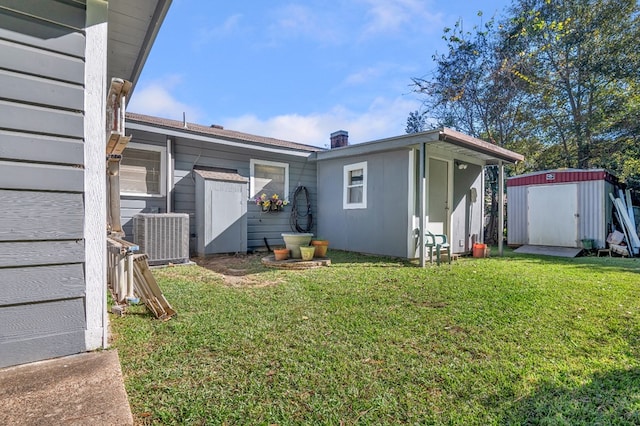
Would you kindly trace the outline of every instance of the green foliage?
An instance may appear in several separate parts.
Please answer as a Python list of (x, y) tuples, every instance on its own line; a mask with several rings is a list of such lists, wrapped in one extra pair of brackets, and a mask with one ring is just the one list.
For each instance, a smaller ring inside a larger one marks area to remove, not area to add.
[(298, 271), (268, 270), (258, 264), (248, 272), (258, 282), (273, 282), (272, 286), (226, 286), (218, 274), (200, 267), (179, 267), (153, 270), (158, 282), (179, 316), (167, 322), (157, 321), (141, 307), (132, 307), (124, 317), (111, 317), (114, 345), (118, 349), (132, 408), (138, 424), (475, 424), (638, 424), (640, 420), (640, 307), (636, 282), (640, 267), (635, 259), (593, 258), (562, 259), (508, 254), (506, 258), (461, 259), (452, 265), (422, 269), (401, 260), (331, 251), (332, 267)]
[(437, 66), (435, 74), (427, 79), (413, 78), (414, 89), (425, 96), (425, 108), (437, 122), (523, 153), (528, 157), (524, 165), (518, 165), (518, 171), (540, 170), (560, 167), (607, 168), (633, 185), (639, 181), (638, 166), (634, 160), (640, 127), (640, 51), (637, 46), (640, 35), (640, 8), (636, 0), (514, 0), (512, 7), (501, 21), (492, 19), (465, 32), (461, 22), (443, 31), (443, 37), (447, 42), (447, 52), (433, 57)]
[(410, 112), (407, 121), (406, 130), (405, 128), (407, 134), (412, 133), (417, 133), (425, 131), (427, 129), (426, 118), (426, 112), (422, 111), (415, 110), (417, 111)]
[(619, 136), (619, 130), (633, 112), (634, 99), (638, 97), (637, 86), (640, 55), (636, 48), (640, 29), (637, 3), (633, 0), (569, 0), (553, 2), (542, 0), (519, 0), (514, 4), (512, 17), (505, 26), (502, 43), (512, 52), (509, 64), (511, 72), (525, 84), (528, 95), (526, 104), (535, 120), (534, 126), (549, 145), (562, 147), (565, 159), (558, 158), (557, 165), (582, 168), (601, 167), (608, 159), (607, 150), (598, 145), (615, 144)]

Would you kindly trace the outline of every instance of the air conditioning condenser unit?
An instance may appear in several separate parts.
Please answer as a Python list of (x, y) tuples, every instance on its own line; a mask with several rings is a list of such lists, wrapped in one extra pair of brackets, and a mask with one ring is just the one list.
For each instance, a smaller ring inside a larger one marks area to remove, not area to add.
[(150, 265), (156, 265), (172, 263), (185, 263), (189, 262), (189, 215), (180, 213), (170, 213), (158, 214), (142, 213), (133, 216), (133, 237), (134, 241), (140, 248), (140, 253), (144, 253), (148, 255), (148, 260)]

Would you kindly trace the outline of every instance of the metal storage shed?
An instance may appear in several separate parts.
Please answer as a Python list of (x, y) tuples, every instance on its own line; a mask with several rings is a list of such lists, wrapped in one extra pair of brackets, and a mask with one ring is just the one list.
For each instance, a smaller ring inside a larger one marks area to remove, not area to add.
[(507, 179), (507, 241), (509, 246), (532, 245), (571, 247), (582, 247), (581, 240), (586, 239), (594, 240), (594, 248), (605, 247), (605, 241), (612, 224), (612, 204), (608, 193), (613, 193), (618, 183), (618, 179), (603, 169), (560, 169), (535, 172)]

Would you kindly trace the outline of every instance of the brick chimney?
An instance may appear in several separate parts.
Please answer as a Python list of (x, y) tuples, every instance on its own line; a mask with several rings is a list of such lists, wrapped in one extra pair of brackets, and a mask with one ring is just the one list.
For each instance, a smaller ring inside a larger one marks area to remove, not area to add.
[(343, 147), (348, 145), (348, 132), (343, 130), (341, 130), (331, 133), (330, 137), (331, 143), (331, 149), (336, 148)]

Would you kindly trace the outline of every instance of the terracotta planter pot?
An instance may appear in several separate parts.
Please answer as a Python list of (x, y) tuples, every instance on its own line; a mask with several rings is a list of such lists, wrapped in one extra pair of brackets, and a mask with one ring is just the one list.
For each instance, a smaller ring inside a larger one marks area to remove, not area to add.
[(283, 260), (287, 260), (289, 256), (289, 250), (285, 248), (283, 249), (274, 249), (274, 253), (275, 259), (276, 261)]
[(315, 247), (311, 246), (301, 246), (300, 248), (302, 260), (307, 261), (309, 261), (313, 259), (315, 251)]
[(326, 257), (327, 249), (328, 249), (329, 241), (325, 240), (311, 240), (311, 245), (315, 247), (315, 257), (321, 258)]

